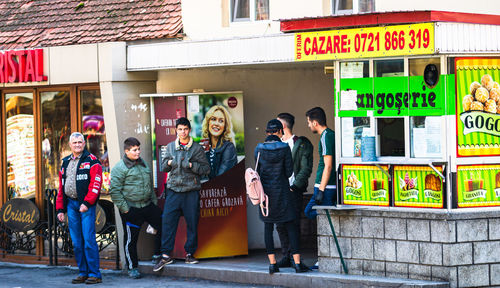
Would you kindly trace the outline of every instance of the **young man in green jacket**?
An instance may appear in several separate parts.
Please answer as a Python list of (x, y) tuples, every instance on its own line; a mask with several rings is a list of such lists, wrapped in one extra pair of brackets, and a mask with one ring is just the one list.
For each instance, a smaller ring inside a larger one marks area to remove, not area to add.
[(120, 211), (121, 218), (124, 225), (124, 246), (128, 272), (129, 276), (136, 279), (141, 277), (138, 269), (137, 242), (142, 224), (146, 221), (157, 231), (155, 245), (155, 255), (160, 253), (161, 210), (157, 205), (157, 198), (154, 190), (152, 186), (152, 174), (149, 168), (140, 156), (140, 143), (138, 139), (131, 137), (124, 140), (124, 148), (125, 154), (122, 159), (113, 168), (111, 172), (110, 194), (113, 201)]
[[(295, 209), (296, 217), (295, 224), (300, 237), (300, 223), (302, 208), (303, 192), (307, 192), (308, 180), (312, 172), (313, 158), (313, 146), (309, 140), (304, 136), (298, 137), (292, 133), (295, 117), (289, 113), (281, 113), (276, 117), (283, 125), (283, 134), (280, 136), (282, 141), (288, 144), (292, 152), (293, 166), (293, 173), (289, 180), (291, 193), (292, 193), (295, 204)], [(290, 267), (293, 263), (289, 238), (287, 231), (283, 225), (277, 225), (277, 230), (280, 240), (282, 249), (283, 257), (278, 263), (279, 267)], [(301, 265), (304, 269), (308, 269), (302, 262)]]

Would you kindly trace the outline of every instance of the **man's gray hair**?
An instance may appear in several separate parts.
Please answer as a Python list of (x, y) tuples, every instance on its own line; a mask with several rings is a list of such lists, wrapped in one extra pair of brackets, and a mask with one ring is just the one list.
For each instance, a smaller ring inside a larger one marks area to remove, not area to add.
[(70, 144), (74, 138), (82, 138), (85, 143), (85, 139), (83, 134), (79, 132), (74, 132), (70, 135), (69, 140)]

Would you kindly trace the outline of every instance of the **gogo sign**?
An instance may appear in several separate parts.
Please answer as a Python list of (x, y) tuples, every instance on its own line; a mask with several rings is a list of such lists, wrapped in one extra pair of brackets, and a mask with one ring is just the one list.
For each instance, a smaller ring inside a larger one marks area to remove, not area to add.
[(36, 49), (34, 50), (16, 50), (0, 52), (0, 83), (33, 82), (46, 81), (48, 77), (43, 75), (44, 70), (43, 63), (43, 49)]
[(14, 231), (23, 232), (27, 231), (34, 228), (38, 223), (40, 219), (40, 213), (38, 209), (32, 201), (26, 199), (20, 198), (16, 198), (11, 200), (4, 204), (0, 210), (1, 221), (5, 226)]

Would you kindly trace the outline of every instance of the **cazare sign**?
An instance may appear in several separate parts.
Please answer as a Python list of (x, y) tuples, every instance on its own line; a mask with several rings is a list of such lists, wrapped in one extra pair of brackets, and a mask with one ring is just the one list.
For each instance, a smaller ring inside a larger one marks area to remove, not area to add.
[(20, 198), (14, 198), (5, 203), (0, 210), (0, 219), (3, 224), (10, 229), (14, 231), (23, 232), (33, 229), (38, 223), (40, 219), (40, 213), (38, 209), (35, 204), (31, 201), (26, 199)]
[(7, 83), (38, 82), (47, 80), (47, 76), (43, 75), (44, 71), (43, 49), (35, 49), (33, 50), (13, 50), (0, 52), (0, 83)]
[(302, 61), (328, 60), (345, 59), (355, 59), (359, 58), (416, 55), (434, 54), (434, 23), (418, 23), (418, 24), (385, 26), (381, 27), (368, 27), (349, 29), (342, 29), (326, 31), (304, 32), (295, 34), (295, 61)]

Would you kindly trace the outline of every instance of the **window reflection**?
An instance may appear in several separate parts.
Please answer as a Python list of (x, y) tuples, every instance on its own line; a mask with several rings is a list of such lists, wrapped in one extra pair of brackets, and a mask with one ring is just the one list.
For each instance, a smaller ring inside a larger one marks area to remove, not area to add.
[(82, 133), (86, 138), (87, 150), (98, 158), (102, 165), (103, 171), (103, 178), (102, 193), (107, 194), (109, 187), (109, 175), (110, 171), (108, 157), (105, 129), (101, 97), (99, 90), (82, 90), (80, 93), (82, 112)]
[(61, 159), (71, 153), (68, 143), (71, 132), (70, 115), (70, 95), (69, 91), (59, 91), (55, 92), (40, 92), (42, 109), (42, 170), (45, 189), (53, 189), (58, 187), (58, 172), (60, 169)]
[(5, 95), (6, 127), (7, 177), (8, 199), (19, 197), (26, 198), (35, 198), (35, 154), (34, 131), (33, 100), (33, 93), (13, 93)]

